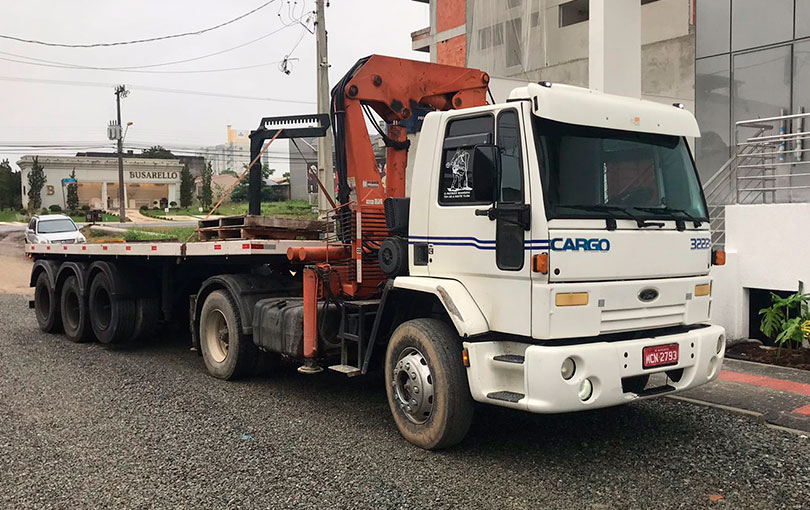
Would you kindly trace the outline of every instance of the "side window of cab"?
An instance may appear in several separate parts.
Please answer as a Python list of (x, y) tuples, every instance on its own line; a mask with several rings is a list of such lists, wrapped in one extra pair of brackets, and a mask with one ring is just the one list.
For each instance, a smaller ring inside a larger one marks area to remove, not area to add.
[(484, 144), (492, 144), (494, 139), (494, 119), (491, 113), (472, 117), (468, 117), (452, 120), (448, 123), (443, 144), (438, 202), (442, 205), (446, 206), (487, 204), (491, 202), (491, 197), (482, 197), (476, 196), (473, 173), (471, 169), (471, 160), (473, 156), (474, 146)]

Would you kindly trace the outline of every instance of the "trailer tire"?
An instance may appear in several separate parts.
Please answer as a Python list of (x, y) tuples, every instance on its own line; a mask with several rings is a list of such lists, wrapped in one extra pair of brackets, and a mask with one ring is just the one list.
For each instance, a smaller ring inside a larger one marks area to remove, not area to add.
[(260, 352), (249, 336), (242, 333), (241, 317), (237, 306), (226, 290), (215, 290), (206, 297), (201, 311), (199, 328), (200, 332), (200, 347), (207, 370), (214, 377), (225, 380), (233, 380), (254, 374), (256, 365)]
[(138, 298), (136, 302), (136, 315), (134, 328), (129, 340), (134, 342), (135, 341), (144, 339), (153, 329), (157, 323), (159, 318), (159, 306), (157, 298)]
[(39, 327), (43, 332), (50, 333), (59, 333), (62, 329), (59, 301), (57, 290), (46, 271), (42, 271), (38, 276), (35, 285), (34, 301), (35, 303), (35, 313)]
[(78, 280), (76, 276), (68, 276), (62, 285), (60, 301), (60, 309), (63, 325), (64, 333), (70, 341), (77, 343), (82, 343), (91, 340), (92, 335), (92, 331), (89, 319), (89, 311), (88, 304), (81, 292)]
[(472, 422), (474, 407), (462, 358), (459, 337), (450, 326), (438, 319), (416, 319), (405, 322), (396, 328), (387, 347), (385, 361), (385, 384), (390, 409), (401, 435), (415, 445), (428, 450), (447, 448), (461, 442), (466, 435)]
[(136, 303), (133, 299), (123, 298), (112, 293), (112, 285), (106, 273), (100, 272), (94, 276), (91, 284), (88, 299), (90, 315), (90, 321), (93, 332), (100, 343), (111, 346), (124, 344), (131, 339), (135, 326), (137, 310)]

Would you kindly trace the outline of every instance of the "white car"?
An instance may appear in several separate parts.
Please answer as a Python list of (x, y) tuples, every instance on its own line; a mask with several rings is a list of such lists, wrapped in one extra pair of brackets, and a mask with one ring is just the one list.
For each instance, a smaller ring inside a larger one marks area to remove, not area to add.
[(71, 218), (65, 215), (59, 214), (33, 216), (28, 224), (25, 233), (25, 237), (26, 243), (66, 243), (70, 244), (86, 242), (86, 238), (79, 230), (77, 226)]

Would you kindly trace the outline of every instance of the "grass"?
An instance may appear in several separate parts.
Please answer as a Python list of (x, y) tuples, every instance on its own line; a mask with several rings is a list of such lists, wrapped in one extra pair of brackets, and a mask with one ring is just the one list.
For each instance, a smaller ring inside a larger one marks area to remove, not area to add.
[[(26, 222), (29, 220), (29, 216), (19, 214), (17, 210), (9, 209), (11, 210), (0, 210), (0, 222)], [(118, 222), (120, 218), (116, 215), (112, 215), (105, 213), (103, 215), (102, 221), (107, 222)], [(68, 215), (76, 222), (85, 222), (85, 217), (83, 211), (82, 213)], [(48, 213), (51, 214), (65, 214), (63, 213)]]
[[(271, 216), (288, 217), (300, 219), (317, 219), (317, 213), (313, 213), (309, 202), (301, 200), (293, 200), (295, 201), (273, 202), (262, 203), (262, 215), (267, 216)], [(215, 214), (225, 216), (248, 214), (248, 204), (244, 202), (239, 203), (229, 202), (222, 204)], [(192, 207), (169, 210), (168, 216), (199, 216), (207, 214), (207, 211), (199, 212), (198, 206)], [(161, 209), (156, 210), (142, 210), (141, 213), (147, 216), (158, 218), (164, 218), (167, 214)]]
[(11, 209), (7, 210), (0, 210), (0, 222), (28, 222), (28, 216), (20, 215), (15, 209)]
[(193, 227), (155, 227), (129, 228), (125, 233), (117, 234), (106, 232), (102, 232), (85, 227), (82, 231), (90, 243), (96, 243), (129, 241), (177, 241), (184, 242), (191, 237), (191, 241), (196, 241), (196, 236), (192, 236), (195, 230)]

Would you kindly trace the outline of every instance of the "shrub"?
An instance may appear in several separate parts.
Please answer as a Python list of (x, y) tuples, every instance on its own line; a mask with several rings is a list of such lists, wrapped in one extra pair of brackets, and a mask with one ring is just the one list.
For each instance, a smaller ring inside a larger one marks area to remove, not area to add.
[(173, 201), (171, 201), (169, 205), (172, 208), (176, 208), (177, 206), (177, 202)]
[(42, 215), (46, 215), (50, 213), (50, 211), (48, 209), (44, 208), (42, 208), (39, 214)]
[(143, 211), (147, 211), (149, 209), (148, 205), (141, 205), (139, 208), (139, 210), (143, 212)]
[(762, 317), (760, 325), (760, 329), (767, 337), (772, 338), (779, 347), (787, 344), (788, 348), (792, 348), (794, 342), (799, 348), (810, 333), (810, 294), (804, 293), (804, 283), (799, 280), (798, 291), (785, 298), (783, 298), (771, 292), (771, 307), (760, 309), (759, 313)]
[(62, 208), (58, 204), (54, 204), (50, 206), (49, 205), (49, 210), (54, 213), (60, 213), (62, 212)]
[(85, 212), (85, 213), (90, 211), (91, 209), (91, 207), (87, 204), (83, 205), (80, 207), (81, 211)]

